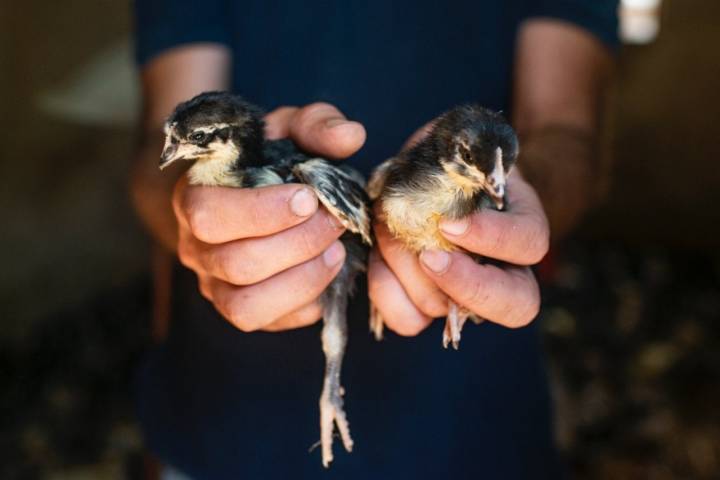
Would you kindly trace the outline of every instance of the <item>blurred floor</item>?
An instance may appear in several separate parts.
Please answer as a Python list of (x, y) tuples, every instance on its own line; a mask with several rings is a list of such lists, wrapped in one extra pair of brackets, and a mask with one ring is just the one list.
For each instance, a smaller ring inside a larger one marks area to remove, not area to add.
[(150, 286), (146, 277), (139, 277), (123, 288), (104, 292), (89, 302), (50, 316), (34, 325), (21, 342), (0, 341), (0, 479), (43, 479), (62, 480), (141, 478), (143, 457), (142, 442), (135, 422), (131, 396), (134, 371), (150, 337)]
[(720, 341), (720, 255), (659, 248), (641, 249), (578, 242), (568, 245), (564, 253), (545, 276), (543, 324), (553, 373), (553, 389), (557, 404), (557, 421), (559, 441), (578, 479), (720, 479)]
[[(575, 241), (568, 244), (561, 256), (547, 260), (538, 273), (545, 280), (543, 325), (551, 364), (560, 444), (577, 479), (714, 479), (720, 471), (720, 326), (720, 256), (657, 248), (649, 251)], [(149, 285), (143, 277), (126, 288), (105, 293), (89, 304), (57, 315), (36, 327), (21, 345), (0, 345), (0, 370), (6, 378), (0, 384), (3, 414), (0, 418), (0, 478), (96, 479), (141, 478), (142, 446), (132, 412), (131, 379), (141, 351), (149, 343)]]

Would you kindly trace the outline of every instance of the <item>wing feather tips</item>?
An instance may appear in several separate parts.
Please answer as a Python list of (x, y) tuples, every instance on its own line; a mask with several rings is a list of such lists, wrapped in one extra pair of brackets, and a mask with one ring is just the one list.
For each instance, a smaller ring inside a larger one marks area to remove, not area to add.
[(341, 168), (330, 163), (323, 159), (313, 159), (298, 164), (293, 167), (293, 173), (303, 182), (313, 187), (320, 201), (348, 230), (361, 236), (364, 243), (372, 246), (371, 226), (369, 204), (369, 200), (363, 187), (361, 175), (345, 166)]

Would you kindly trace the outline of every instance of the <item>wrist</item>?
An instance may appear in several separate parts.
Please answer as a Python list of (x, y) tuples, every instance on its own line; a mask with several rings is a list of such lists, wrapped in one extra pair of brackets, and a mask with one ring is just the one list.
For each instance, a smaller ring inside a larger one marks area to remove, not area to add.
[(585, 212), (600, 201), (606, 191), (609, 178), (609, 167), (601, 161), (598, 151), (596, 137), (586, 131), (566, 126), (550, 126), (527, 133), (521, 140), (521, 151), (518, 165), (526, 181), (531, 184), (538, 194), (549, 220), (554, 239), (559, 239), (568, 233), (578, 224)]

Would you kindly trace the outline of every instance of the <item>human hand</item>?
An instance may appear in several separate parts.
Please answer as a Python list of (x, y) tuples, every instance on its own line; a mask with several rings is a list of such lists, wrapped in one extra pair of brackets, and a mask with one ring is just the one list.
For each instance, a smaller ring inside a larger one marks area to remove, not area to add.
[[(529, 266), (538, 263), (547, 252), (549, 245), (549, 228), (546, 216), (535, 192), (516, 169), (508, 178), (506, 211), (480, 210), (458, 221), (443, 220), (440, 225), (445, 238), (467, 251), (508, 263), (501, 267), (489, 264), (478, 264), (464, 252), (424, 251), (418, 256), (406, 249), (403, 243), (393, 237), (384, 223), (378, 221), (379, 206), (375, 204), (376, 220), (374, 227), (378, 247), (371, 252), (368, 273), (369, 296), (388, 328), (401, 335), (414, 336), (426, 328), (434, 318), (447, 315), (449, 298), (482, 318), (512, 328), (525, 326), (537, 316), (540, 303), (539, 287)], [(418, 138), (423, 134), (420, 130), (413, 138)]]
[[(338, 221), (323, 208), (318, 208), (318, 200), (311, 188), (298, 184), (289, 184), (250, 189), (190, 186), (184, 176), (176, 185), (173, 195), (173, 207), (179, 227), (178, 255), (181, 262), (197, 274), (200, 291), (226, 319), (239, 329), (247, 332), (257, 330), (276, 331), (301, 327), (314, 323), (323, 315), (318, 297), (341, 268), (345, 255), (344, 247), (338, 239), (344, 230)], [(274, 139), (288, 137), (305, 150), (329, 158), (344, 158), (356, 152), (365, 141), (365, 130), (359, 123), (349, 121), (332, 105), (317, 103), (302, 108), (282, 106), (266, 116), (266, 137)]]

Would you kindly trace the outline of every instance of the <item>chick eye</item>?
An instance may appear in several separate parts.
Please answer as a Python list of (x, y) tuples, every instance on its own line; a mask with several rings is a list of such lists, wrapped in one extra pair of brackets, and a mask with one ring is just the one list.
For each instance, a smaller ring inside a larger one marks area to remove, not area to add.
[(194, 143), (199, 143), (203, 142), (206, 138), (207, 136), (204, 132), (200, 131), (192, 133), (189, 137), (189, 139)]

